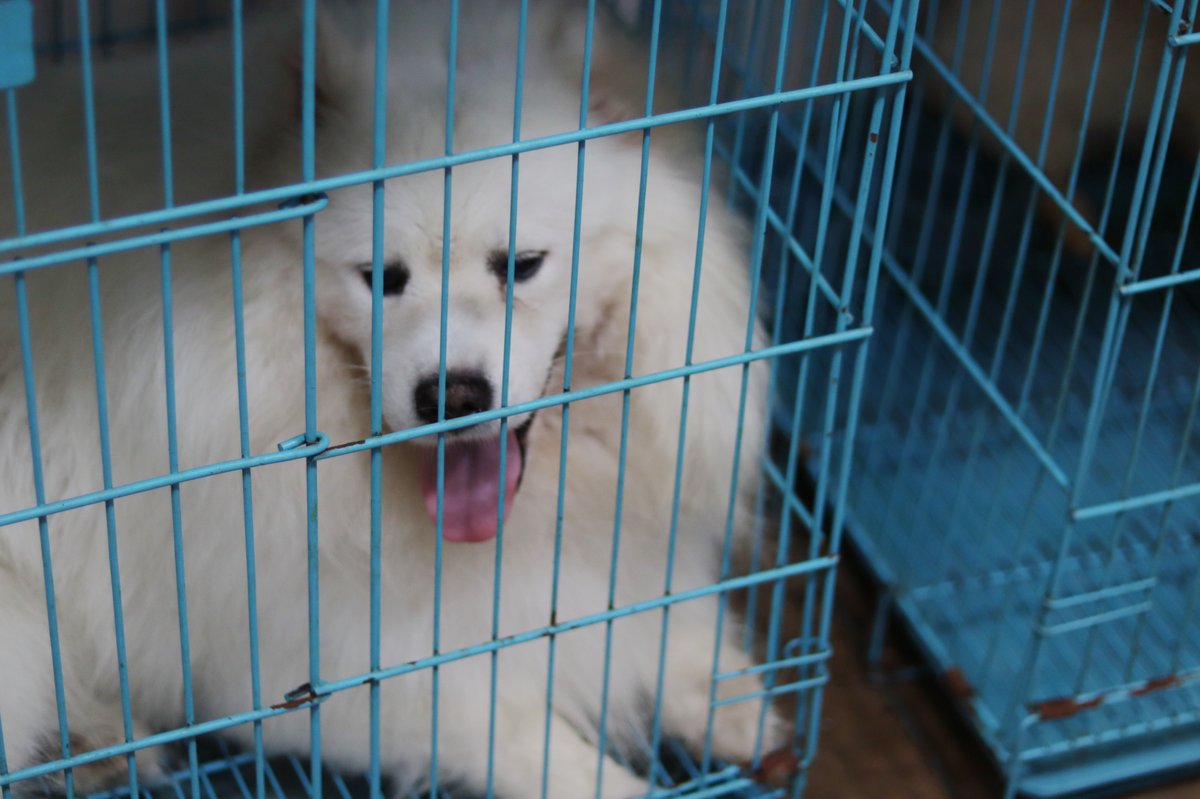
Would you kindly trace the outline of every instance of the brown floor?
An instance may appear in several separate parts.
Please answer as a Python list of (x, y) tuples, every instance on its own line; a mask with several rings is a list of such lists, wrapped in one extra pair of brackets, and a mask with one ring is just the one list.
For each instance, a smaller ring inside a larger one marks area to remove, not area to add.
[[(1000, 799), (1003, 786), (988, 757), (932, 678), (923, 672), (899, 631), (891, 630), (879, 675), (871, 675), (865, 656), (873, 609), (870, 585), (851, 568), (842, 567), (835, 610), (831, 680), (826, 693), (819, 752), (810, 774), (808, 799)], [(1130, 799), (1197, 799), (1200, 795), (1200, 778), (1139, 792), (1118, 795)]]

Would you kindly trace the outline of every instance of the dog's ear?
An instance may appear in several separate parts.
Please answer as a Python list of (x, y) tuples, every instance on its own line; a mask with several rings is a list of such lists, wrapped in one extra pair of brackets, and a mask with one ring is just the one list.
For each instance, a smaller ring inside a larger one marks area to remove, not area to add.
[[(597, 8), (592, 31), (588, 105), (588, 126), (597, 126), (638, 118), (644, 115), (647, 84), (647, 74), (644, 50), (616, 25), (604, 8)], [(558, 56), (563, 62), (563, 74), (581, 77), (588, 33), (586, 14), (581, 8), (559, 14), (548, 32), (548, 39), (556, 43)]]
[[(369, 80), (371, 75), (370, 58), (373, 48), (368, 29), (362, 14), (355, 11), (354, 3), (332, 2), (319, 4), (315, 20), (314, 85), (314, 113), (316, 124), (320, 126), (334, 116), (347, 113), (355, 95), (354, 87), (365, 76)], [(290, 99), (288, 106), (292, 120), (297, 126), (302, 122), (304, 101), (304, 77), (303, 38), (306, 24), (299, 16), (283, 48), (281, 59), (288, 75), (287, 82)]]

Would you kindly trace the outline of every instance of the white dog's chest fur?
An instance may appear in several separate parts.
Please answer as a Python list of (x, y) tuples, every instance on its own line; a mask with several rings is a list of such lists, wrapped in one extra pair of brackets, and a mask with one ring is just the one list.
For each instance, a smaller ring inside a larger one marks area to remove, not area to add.
[[(562, 410), (542, 409), (532, 427), (522, 485), (505, 528), (498, 628), (493, 630), (495, 543), (444, 545), (441, 580), (440, 653), (607, 610), (623, 399), (619, 393), (571, 404), (557, 596), (552, 603)], [(196, 718), (213, 718), (252, 710), (241, 472), (232, 472), (179, 487)], [(489, 654), (453, 661), (439, 667), (440, 770), (478, 789), (485, 781), (489, 708), (496, 703), (496, 791), (512, 799), (538, 794), (550, 639), (540, 638), (499, 652), (496, 697), (491, 696)], [(240, 456), (228, 239), (220, 236), (172, 247), (175, 379), (181, 469)], [(69, 497), (101, 488), (88, 300), (83, 266), (69, 265), (29, 274), (28, 283), (47, 500)], [(101, 259), (100, 270), (114, 483), (118, 485), (168, 471), (158, 251), (150, 250)], [(95, 505), (49, 517), (69, 716), (80, 741), (99, 747), (121, 741), (105, 507)], [(170, 494), (166, 489), (118, 499), (115, 507), (133, 710), (141, 733), (182, 723), (180, 650)], [(304, 427), (299, 221), (242, 232), (250, 453), (266, 453)], [(573, 389), (623, 377), (640, 142), (600, 142), (589, 145)], [(262, 697), (267, 706), (309, 680), (306, 464), (301, 460), (252, 470)], [(35, 764), (57, 740), (37, 524), (30, 522), (0, 528), (0, 705), (10, 769)], [(321, 460), (318, 470), (321, 679), (328, 682), (369, 672), (369, 452)], [(317, 223), (317, 426), (335, 445), (367, 436), (368, 391), (355, 336), (362, 326), (360, 286), (337, 275), (339, 251), (370, 246), (369, 187), (335, 191)], [(615, 607), (660, 596), (665, 587), (682, 388), (675, 380), (631, 392)], [(656, 149), (651, 171), (633, 374), (683, 365), (699, 196), (698, 164)], [(742, 373), (737, 367), (692, 378), (672, 591), (715, 582), (726, 523)], [(433, 653), (435, 528), (422, 506), (414, 444), (382, 451), (382, 666), (427, 658)], [(556, 637), (550, 796), (572, 799), (593, 792), (597, 754), (586, 740), (600, 715), (606, 630), (600, 623)], [(717, 599), (712, 596), (672, 607), (663, 721), (666, 732), (701, 746), (708, 707)], [(709, 215), (694, 361), (740, 352), (749, 309), (744, 251), (732, 219), (715, 207)], [(34, 506), (13, 288), (0, 293), (0, 511)], [(657, 671), (662, 612), (621, 617), (613, 626), (608, 721), (616, 739), (646, 719)], [(494, 187), (506, 199), (508, 165), (460, 167), (455, 189), (485, 198), (452, 208), (453, 242), (451, 305), (467, 318), (489, 295), (470, 265), (471, 242), (507, 228), (508, 208), (485, 199)], [(416, 781), (429, 770), (431, 672), (426, 668), (383, 682), (383, 767)], [(569, 255), (574, 175), (575, 147), (523, 157), (521, 217)], [(322, 704), (323, 753), (337, 766), (362, 770), (370, 751), (366, 688), (335, 694)], [(561, 336), (564, 297), (515, 294), (514, 372)], [(734, 537), (742, 537), (752, 511), (746, 499), (762, 442), (764, 378), (757, 366), (749, 372)], [(36, 228), (79, 221), (80, 197), (45, 164), (27, 169), (30, 215)], [(758, 705), (730, 705), (717, 716), (716, 752), (737, 760), (753, 749)], [(413, 206), (442, 185), (437, 172), (388, 197), (388, 235), (405, 244), (420, 226)], [(176, 125), (183, 198), (204, 195), (212, 166), (191, 159), (189, 147), (209, 136), (199, 120)], [(264, 726), (271, 751), (307, 751), (310, 719), (303, 711), (272, 719)], [(569, 107), (542, 112), (535, 79), (527, 90), (531, 136), (575, 113), (560, 86), (547, 102)], [(397, 304), (390, 314), (384, 354), (410, 346), (417, 319), (437, 319)], [(633, 796), (645, 788), (641, 781), (611, 761), (605, 768), (605, 797)], [(490, 306), (477, 332), (456, 338), (452, 358), (494, 341), (496, 309)], [(152, 182), (109, 204), (116, 211), (155, 205)], [(722, 642), (721, 671), (745, 668), (749, 656)], [(723, 682), (722, 695), (755, 691), (757, 677)], [(130, 77), (117, 65), (98, 85), (116, 92)], [(459, 79), (469, 86), (496, 70), (480, 68), (463, 65)], [(415, 265), (411, 301), (431, 305)], [(550, 363), (550, 392), (562, 386), (562, 362)], [(54, 147), (33, 141), (25, 154), (31, 163)], [(473, 122), (469, 105), (461, 123), (467, 147)], [(250, 726), (229, 731), (248, 742)], [(340, 134), (319, 128), (318, 143)], [(440, 221), (439, 205), (421, 216)], [(271, 131), (251, 129), (260, 144)]]

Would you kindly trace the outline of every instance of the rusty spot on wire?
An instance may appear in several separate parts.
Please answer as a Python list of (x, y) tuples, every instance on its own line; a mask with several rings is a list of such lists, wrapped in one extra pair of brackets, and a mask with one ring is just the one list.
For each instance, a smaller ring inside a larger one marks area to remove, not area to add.
[(1146, 681), (1144, 685), (1131, 691), (1131, 695), (1140, 696), (1157, 691), (1178, 686), (1182, 682), (1177, 675), (1167, 675), (1162, 677), (1152, 678)]
[(1061, 697), (1042, 701), (1032, 705), (1031, 709), (1039, 715), (1041, 719), (1046, 721), (1067, 718), (1085, 710), (1097, 707), (1103, 702), (1103, 697), (1098, 695), (1089, 699), (1083, 700), (1073, 697)]
[(294, 709), (315, 701), (321, 697), (313, 691), (311, 683), (304, 683), (304, 684), (286, 693), (283, 702), (271, 705), (271, 709)]
[(960, 667), (952, 666), (945, 671), (943, 679), (947, 690), (955, 699), (965, 702), (971, 700), (975, 695), (975, 691)]
[(878, 138), (878, 133), (873, 131), (869, 135), (870, 141), (873, 143), (877, 142)]
[(360, 439), (354, 441), (346, 442), (328, 447), (325, 451), (328, 452), (364, 444), (365, 439)]
[(794, 776), (798, 773), (800, 765), (800, 757), (789, 747), (783, 747), (763, 755), (757, 768), (749, 769), (749, 763), (743, 768), (749, 772), (750, 778), (756, 782), (770, 787), (779, 788), (787, 787)]

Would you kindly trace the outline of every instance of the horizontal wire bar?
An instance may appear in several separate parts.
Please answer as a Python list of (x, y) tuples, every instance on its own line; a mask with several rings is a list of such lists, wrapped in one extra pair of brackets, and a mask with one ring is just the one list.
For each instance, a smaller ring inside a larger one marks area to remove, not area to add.
[(307, 701), (293, 702), (227, 716), (143, 737), (131, 742), (114, 745), (74, 755), (70, 758), (21, 769), (0, 777), (0, 787), (135, 751), (187, 739), (309, 708), (312, 701), (320, 701), (334, 693), (436, 666), (581, 628), (703, 597), (804, 574), (835, 568), (839, 559), (834, 555), (796, 563), (726, 580), (578, 618), (535, 630), (416, 660), (394, 667), (368, 672), (355, 677), (322, 684), (307, 695)]
[(1143, 601), (1136, 604), (1089, 616), (1068, 622), (1051, 625), (1037, 625), (1034, 630), (1038, 636), (1051, 637), (1115, 621), (1119, 619), (1142, 614), (1148, 611), (1153, 607), (1153, 602)]
[(62, 251), (15, 259), (0, 265), (0, 275), (14, 273), (62, 263), (95, 258), (119, 252), (162, 245), (172, 242), (245, 229), (311, 215), (324, 209), (328, 204), (328, 198), (323, 195), (311, 201), (286, 206), (277, 210), (174, 229), (163, 230), (156, 233), (83, 246)]
[(30, 507), (0, 515), (0, 527), (139, 493), (228, 472), (315, 456), (324, 459), (464, 428), (506, 417), (686, 376), (804, 351), (834, 346), (868, 338), (874, 328), (865, 327), (792, 342), (592, 387), (565, 392), (519, 404), (373, 437), (354, 442), (330, 446), (324, 433), (312, 444), (302, 447), (303, 434), (281, 443), (279, 451), (214, 463), (49, 503)]
[(468, 151), (377, 169), (366, 170), (212, 200), (101, 222), (63, 228), (0, 241), (0, 253), (72, 239), (95, 236), (138, 227), (162, 224), (189, 217), (212, 214), (261, 204), (297, 199), (307, 194), (328, 191), (431, 171), (436, 171), (476, 162), (662, 126), (728, 115), (744, 111), (904, 83), (912, 79), (912, 71), (898, 72), (701, 106)]
[(1123, 285), (1119, 288), (1120, 293), (1127, 296), (1169, 287), (1200, 280), (1200, 268), (1196, 268), (1174, 274), (1130, 282)]
[(891, 255), (885, 255), (883, 262), (894, 280), (909, 297), (913, 305), (922, 315), (947, 347), (992, 403), (1014, 429), (1058, 485), (1065, 490), (1069, 489), (1070, 482), (1066, 474), (996, 387), (953, 332)]
[[(746, 789), (761, 788), (760, 784), (742, 775), (742, 770), (736, 766), (730, 766), (725, 769), (704, 774), (697, 778), (678, 786), (656, 790), (648, 795), (645, 799), (668, 799), (685, 796), (689, 799), (709, 799), (717, 797), (736, 796)], [(761, 799), (774, 799), (785, 795), (780, 789), (772, 793), (761, 795)], [(707, 789), (697, 789), (697, 785), (711, 785), (715, 782), (719, 783)]]
[(389, 433), (345, 444), (332, 446), (317, 458), (323, 459), (426, 436), (466, 428), (505, 417), (627, 390), (650, 384), (757, 361), (808, 351), (833, 347), (867, 339), (872, 335), (874, 327), (865, 326), (848, 330), (749, 351), (734, 355), (579, 389), (533, 400), (506, 408), (499, 408), (442, 422)]
[(1191, 484), (1120, 500), (1077, 508), (1071, 511), (1071, 517), (1076, 521), (1105, 516), (1190, 497), (1200, 494), (1200, 481)]
[(826, 649), (818, 652), (805, 655), (786, 658), (767, 663), (762, 663), (733, 671), (717, 674), (713, 679), (720, 681), (731, 679), (764, 672), (825, 662), (831, 658), (832, 650)]
[(324, 451), (328, 445), (328, 439), (320, 433), (317, 440), (308, 446), (284, 449), (277, 452), (219, 462), (166, 474), (122, 485), (0, 515), (0, 527), (51, 515), (127, 496), (233, 471), (305, 458)]
[(723, 698), (712, 703), (714, 708), (726, 705), (772, 697), (789, 693), (794, 693), (829, 683), (829, 676), (826, 674), (758, 690), (735, 696)]
[[(1181, 671), (1177, 673), (1115, 686), (1099, 691), (1085, 693), (1069, 697), (1069, 699), (1084, 709), (1090, 709), (1158, 693), (1183, 688), (1200, 681), (1200, 667)], [(1036, 711), (1022, 721), (1025, 726), (1047, 721)]]
[(314, 693), (318, 699), (330, 694), (365, 684), (375, 680), (387, 679), (408, 673), (518, 645), (546, 637), (557, 636), (572, 630), (595, 625), (715, 594), (723, 593), (767, 582), (833, 569), (839, 561), (838, 556), (824, 556), (735, 578), (730, 578), (693, 589), (666, 595), (547, 626), (537, 629), (492, 640), (450, 652), (427, 657), (396, 666), (340, 680), (322, 683)]
[(1158, 581), (1156, 577), (1151, 577), (1115, 586), (1109, 586), (1082, 593), (1058, 597), (1048, 597), (1043, 601), (1047, 610), (1061, 610), (1095, 601), (1112, 598), (1130, 593), (1147, 590), (1155, 586)]
[(1171, 46), (1180, 47), (1200, 44), (1200, 31), (1182, 35), (1173, 35), (1168, 37), (1168, 41)]
[(1159, 715), (1147, 720), (1106, 728), (1093, 732), (1050, 743), (1021, 750), (1014, 760), (1024, 763), (1041, 760), (1103, 744), (1140, 737), (1152, 733), (1181, 728), (1196, 723), (1200, 718), (1200, 710), (1175, 711), (1165, 715)]

